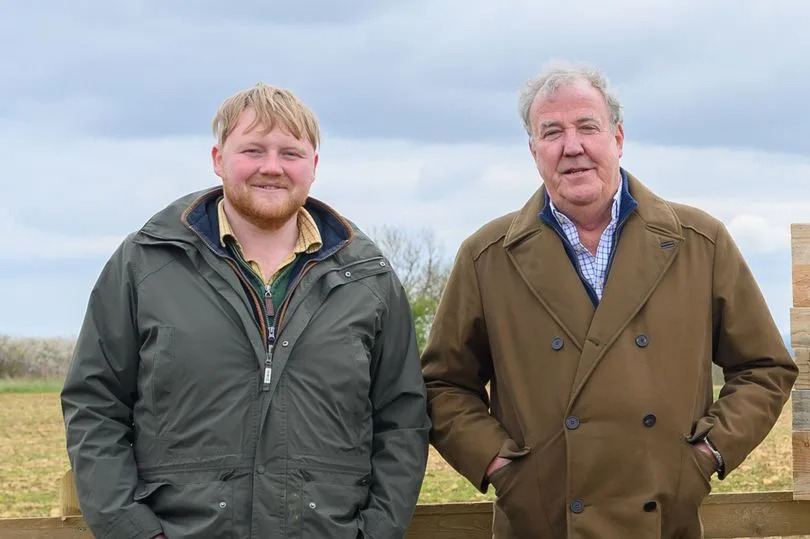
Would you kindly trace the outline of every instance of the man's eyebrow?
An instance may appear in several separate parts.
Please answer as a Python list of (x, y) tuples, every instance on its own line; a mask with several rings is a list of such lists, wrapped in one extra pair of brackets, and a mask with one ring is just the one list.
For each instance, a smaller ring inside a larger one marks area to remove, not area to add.
[(600, 123), (598, 118), (597, 117), (589, 116), (580, 116), (582, 117), (578, 117), (575, 121), (576, 124), (581, 124), (591, 122)]
[(548, 121), (541, 122), (541, 123), (539, 127), (541, 131), (546, 129), (550, 127), (557, 126), (561, 125), (559, 121), (554, 120), (550, 120)]

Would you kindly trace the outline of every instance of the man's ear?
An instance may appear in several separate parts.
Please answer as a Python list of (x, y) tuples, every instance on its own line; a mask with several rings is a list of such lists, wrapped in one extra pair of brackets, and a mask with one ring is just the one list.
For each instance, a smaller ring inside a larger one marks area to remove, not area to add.
[(223, 175), (222, 154), (218, 144), (215, 144), (211, 150), (212, 162), (214, 171), (217, 176), (222, 177)]

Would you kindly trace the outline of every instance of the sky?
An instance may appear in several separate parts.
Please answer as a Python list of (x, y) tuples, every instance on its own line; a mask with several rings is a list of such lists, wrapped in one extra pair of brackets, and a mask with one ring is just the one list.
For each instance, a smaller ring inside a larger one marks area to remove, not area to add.
[(312, 195), (327, 202), (364, 229), (387, 225), (411, 232), (431, 229), (451, 261), (461, 241), (490, 219), (521, 207), (541, 183), (516, 109), (518, 89), (552, 59), (592, 63), (606, 72), (624, 107), (625, 146), (621, 164), (664, 198), (697, 206), (725, 222), (755, 274), (782, 333), (789, 332), (790, 282), (790, 223), (810, 222), (810, 3), (798, 1), (571, 1), (468, 0), (243, 2), (87, 1), (0, 1), (0, 49), (4, 50), (0, 91), (0, 334), (19, 336), (74, 336), (79, 332), (89, 293), (104, 263), (123, 238), (178, 196), (220, 183), (210, 166), (211, 120), (220, 102), (237, 91), (261, 81), (291, 89), (319, 116), (322, 132), (320, 160)]

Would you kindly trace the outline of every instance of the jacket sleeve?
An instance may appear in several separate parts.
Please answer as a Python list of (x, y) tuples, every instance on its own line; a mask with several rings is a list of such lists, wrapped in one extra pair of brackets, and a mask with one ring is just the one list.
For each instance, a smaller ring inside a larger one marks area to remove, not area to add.
[(715, 258), (713, 272), (713, 361), (723, 369), (725, 382), (718, 399), (710, 408), (707, 416), (698, 421), (695, 431), (696, 440), (707, 436), (723, 457), (724, 469), (721, 478), (741, 464), (746, 457), (764, 438), (777, 420), (797, 374), (797, 368), (786, 349), (761, 292), (743, 258), (724, 226), (720, 223), (715, 240)]
[(428, 409), (432, 422), (431, 441), (447, 462), (482, 492), (487, 492), (488, 482), (485, 473), (490, 462), (497, 455), (510, 456), (510, 449), (518, 448), (500, 423), (490, 414), (487, 384), (492, 378), (493, 368), (475, 263), (465, 241), (459, 251), (434, 319), (428, 344), (422, 356), (422, 366), (428, 394)]
[(382, 314), (373, 352), (371, 398), (373, 409), (372, 479), (368, 504), (360, 511), (359, 525), (364, 537), (377, 539), (403, 537), (410, 522), (419, 495), (427, 460), (429, 421), (426, 409), (426, 392), (420, 370), (418, 353), (410, 307), (402, 286), (394, 275), (390, 273), (389, 294), (383, 301), (387, 307)]
[(62, 407), (66, 429), (67, 449), (74, 475), (82, 513), (94, 535), (100, 538), (150, 538), (163, 531), (160, 522), (148, 507), (132, 500), (138, 477), (132, 446), (133, 437), (132, 412), (137, 393), (138, 352), (139, 348), (135, 318), (136, 300), (135, 284), (131, 282), (126, 260), (131, 245), (126, 241), (116, 252), (104, 268), (91, 294), (87, 310), (61, 394)]

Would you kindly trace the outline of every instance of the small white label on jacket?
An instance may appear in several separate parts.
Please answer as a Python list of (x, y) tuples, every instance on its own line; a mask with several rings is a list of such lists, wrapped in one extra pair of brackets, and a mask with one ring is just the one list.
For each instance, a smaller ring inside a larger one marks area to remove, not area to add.
[(270, 369), (269, 367), (265, 369), (264, 376), (264, 382), (265, 384), (269, 384), (271, 380), (271, 367)]

